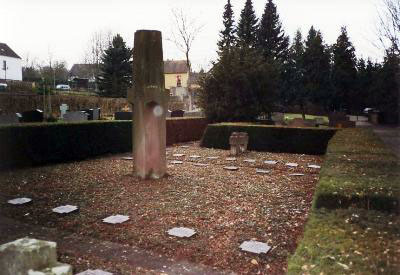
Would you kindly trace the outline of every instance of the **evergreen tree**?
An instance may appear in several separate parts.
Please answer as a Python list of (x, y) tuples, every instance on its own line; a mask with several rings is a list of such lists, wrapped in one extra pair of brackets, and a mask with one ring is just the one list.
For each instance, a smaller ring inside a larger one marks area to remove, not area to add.
[(354, 98), (358, 97), (356, 90), (356, 83), (357, 75), (355, 49), (349, 39), (346, 28), (342, 27), (340, 36), (338, 37), (337, 41), (333, 46), (333, 57), (332, 78), (333, 90), (334, 88), (333, 107), (336, 110), (346, 110), (356, 112), (360, 111)]
[(225, 6), (225, 10), (223, 14), (223, 22), (224, 28), (220, 33), (220, 39), (218, 42), (218, 46), (219, 52), (220, 54), (226, 50), (229, 50), (233, 45), (234, 47), (235, 39), (235, 34), (236, 30), (234, 24), (234, 15), (231, 3), (231, 1), (229, 0)]
[(259, 114), (272, 112), (272, 105), (275, 101), (277, 88), (277, 83), (278, 73), (273, 64), (266, 63), (255, 51), (232, 48), (231, 51), (224, 53), (206, 76), (200, 82), (201, 87), (199, 97), (199, 102), (207, 118), (211, 121), (254, 121)]
[(237, 28), (237, 38), (238, 46), (245, 48), (256, 48), (257, 22), (258, 20), (255, 13), (253, 6), (252, 0), (246, 0), (245, 6), (241, 13), (240, 19)]
[(312, 26), (305, 42), (305, 47), (303, 63), (304, 73), (304, 83), (305, 91), (310, 99), (311, 102), (324, 108), (327, 110), (331, 109), (331, 105), (332, 97), (330, 81), (330, 73), (331, 65), (330, 63), (331, 57), (329, 49), (323, 42), (322, 34), (318, 30), (317, 32)]
[(304, 55), (305, 49), (301, 31), (297, 30), (293, 43), (289, 50), (289, 56), (288, 61), (286, 67), (285, 79), (285, 83), (284, 88), (286, 92), (286, 104), (293, 104), (297, 105), (301, 108), (302, 112), (303, 119), (305, 119), (306, 110), (306, 106), (309, 100), (309, 98), (306, 92), (304, 85)]
[(126, 45), (121, 36), (118, 33), (113, 39), (112, 43), (107, 50), (105, 50), (100, 67), (100, 73), (98, 78), (98, 82), (100, 91), (100, 95), (108, 97), (127, 97), (127, 90), (132, 84), (132, 52)]
[(257, 38), (258, 46), (263, 55), (265, 59), (271, 58), (283, 62), (287, 59), (289, 44), (289, 37), (285, 35), (279, 16), (277, 12), (277, 8), (272, 0), (268, 0), (258, 28)]

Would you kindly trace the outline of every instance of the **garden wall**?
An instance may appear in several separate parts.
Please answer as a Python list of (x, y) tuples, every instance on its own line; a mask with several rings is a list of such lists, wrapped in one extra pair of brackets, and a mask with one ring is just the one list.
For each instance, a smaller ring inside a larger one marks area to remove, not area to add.
[[(96, 122), (74, 123), (47, 123), (5, 126), (0, 126), (0, 168), (5, 168), (71, 161), (80, 160), (105, 154), (127, 152), (132, 150), (132, 121), (94, 121)], [(206, 120), (201, 118), (184, 118), (182, 119), (167, 119), (167, 145), (182, 142), (194, 141), (200, 139), (207, 124)]]
[(256, 151), (279, 152), (317, 155), (325, 153), (327, 145), (329, 141), (335, 133), (337, 129), (323, 128), (298, 128), (258, 125), (252, 125), (240, 123), (223, 123), (208, 125), (201, 142), (201, 146), (209, 148), (222, 149), (229, 149), (229, 138), (232, 132), (246, 132), (249, 136), (249, 140), (248, 149)]

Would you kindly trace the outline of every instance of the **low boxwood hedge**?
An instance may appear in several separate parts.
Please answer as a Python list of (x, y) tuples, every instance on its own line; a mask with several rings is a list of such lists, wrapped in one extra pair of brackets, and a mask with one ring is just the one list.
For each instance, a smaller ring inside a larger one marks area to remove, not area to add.
[[(73, 123), (46, 123), (11, 125), (6, 125), (0, 126), (0, 169), (23, 166), (37, 165), (78, 160), (111, 153), (127, 152), (132, 150), (132, 121), (91, 121), (93, 122)], [(167, 145), (181, 142), (194, 141), (200, 139), (207, 124), (206, 120), (201, 118), (179, 118), (177, 119), (167, 119)]]
[(329, 141), (335, 133), (336, 129), (326, 128), (297, 128), (247, 124), (235, 123), (222, 123), (209, 125), (208, 124), (201, 142), (201, 146), (209, 148), (222, 149), (229, 149), (229, 138), (232, 132), (246, 132), (249, 136), (249, 142), (248, 149), (256, 151), (281, 152), (289, 153), (308, 154), (317, 155), (325, 153), (327, 145)]
[(397, 159), (385, 146), (378, 137), (373, 134), (372, 130), (364, 129), (346, 129), (338, 132), (330, 142), (328, 148), (324, 163), (320, 175), (320, 180), (315, 193), (313, 206), (316, 208), (346, 208), (350, 206), (386, 211), (399, 212), (400, 196), (400, 166)]

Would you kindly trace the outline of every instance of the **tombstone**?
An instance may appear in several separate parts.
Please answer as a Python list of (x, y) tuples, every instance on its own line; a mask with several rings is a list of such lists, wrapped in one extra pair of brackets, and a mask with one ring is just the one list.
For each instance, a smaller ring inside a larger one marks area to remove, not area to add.
[(168, 229), (168, 234), (171, 236), (183, 238), (189, 238), (196, 234), (196, 231), (192, 229), (183, 227), (176, 227), (169, 230)]
[(28, 111), (22, 113), (22, 118), (21, 122), (27, 123), (34, 122), (43, 122), (44, 117), (43, 115), (43, 111), (39, 109), (34, 110)]
[(88, 120), (99, 120), (100, 118), (100, 108), (96, 108), (92, 109), (86, 109), (80, 110), (88, 114)]
[(135, 33), (133, 60), (133, 69), (134, 73), (133, 78), (134, 87), (128, 91), (128, 101), (134, 106), (133, 125), (133, 151), (135, 162), (135, 171), (136, 175), (143, 179), (158, 179), (164, 177), (166, 173), (166, 117), (169, 95), (165, 90), (165, 86), (162, 43), (162, 34), (158, 31), (140, 30)]
[(14, 113), (12, 114), (4, 114), (0, 115), (0, 124), (15, 124), (19, 123), (22, 119), (22, 115), (19, 113)]
[(356, 126), (356, 122), (354, 121), (350, 121), (346, 114), (341, 112), (335, 112), (330, 114), (329, 115), (329, 127), (344, 128), (353, 128)]
[(172, 111), (168, 110), (167, 114), (166, 112), (166, 117), (171, 118)]
[(185, 111), (183, 116), (186, 117), (203, 117), (205, 116), (203, 112), (201, 111), (187, 111), (186, 113)]
[(316, 119), (315, 117), (315, 121), (317, 126), (321, 125), (325, 125), (326, 123), (324, 119), (325, 118), (320, 117), (317, 117)]
[(54, 242), (50, 242), (42, 240), (33, 239), (27, 237), (0, 245), (0, 272), (5, 275), (24, 274), (49, 274), (68, 275), (72, 275), (72, 266), (58, 262), (57, 259), (57, 244)]
[(88, 114), (82, 111), (78, 111), (74, 112), (68, 112), (64, 115), (63, 120), (67, 122), (78, 122), (87, 121), (88, 119)]
[(268, 253), (271, 248), (270, 246), (269, 246), (265, 243), (252, 240), (248, 241), (244, 241), (240, 246), (241, 250), (244, 251), (253, 253), (258, 254), (264, 253)]
[(230, 153), (232, 156), (236, 156), (247, 151), (247, 149), (249, 138), (247, 133), (243, 132), (233, 132), (230, 137), (229, 141), (230, 147)]
[(105, 223), (112, 224), (119, 224), (128, 221), (130, 219), (129, 216), (121, 215), (113, 215), (115, 216), (110, 216), (101, 220)]
[(171, 117), (184, 117), (184, 115), (185, 111), (183, 110), (175, 110), (171, 112)]
[(115, 112), (114, 116), (114, 120), (132, 120), (133, 114), (133, 112)]
[(63, 104), (61, 105), (60, 106), (60, 117), (63, 118), (65, 114), (66, 114), (69, 109), (69, 106), (67, 104)]
[(113, 273), (112, 273), (98, 269), (94, 270), (88, 269), (88, 270), (75, 274), (78, 275), (113, 275)]

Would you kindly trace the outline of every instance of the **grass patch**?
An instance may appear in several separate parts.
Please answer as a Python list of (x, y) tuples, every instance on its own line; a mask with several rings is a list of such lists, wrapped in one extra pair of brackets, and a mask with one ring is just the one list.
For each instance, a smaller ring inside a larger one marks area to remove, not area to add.
[(288, 274), (397, 274), (400, 269), (400, 253), (398, 249), (400, 245), (400, 219), (395, 215), (385, 214), (381, 212), (369, 211), (361, 209), (354, 209), (330, 211), (321, 209), (314, 212), (310, 218), (302, 241), (289, 262), (288, 269)]
[(400, 167), (396, 158), (384, 145), (377, 136), (373, 134), (372, 130), (360, 129), (347, 129), (338, 132), (330, 142), (328, 148), (323, 168), (321, 171), (321, 178), (314, 197), (314, 207), (319, 208), (323, 207), (330, 208), (346, 208), (352, 205), (353, 206), (370, 209), (395, 212), (399, 212), (400, 184)]

